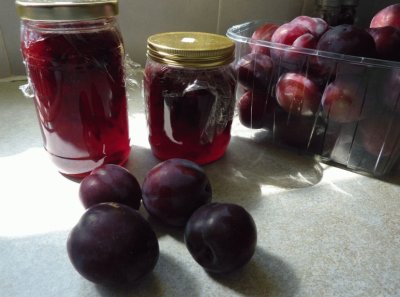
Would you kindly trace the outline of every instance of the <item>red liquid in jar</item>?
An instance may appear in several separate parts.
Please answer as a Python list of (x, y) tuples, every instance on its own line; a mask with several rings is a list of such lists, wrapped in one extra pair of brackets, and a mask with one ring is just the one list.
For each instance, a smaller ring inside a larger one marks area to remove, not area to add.
[(153, 154), (159, 159), (164, 160), (171, 158), (182, 158), (191, 160), (199, 164), (206, 164), (214, 161), (223, 156), (230, 141), (230, 133), (235, 102), (235, 77), (229, 65), (214, 69), (178, 69), (148, 60), (145, 71), (144, 84), (147, 118), (149, 129), (149, 140)]
[(127, 159), (130, 151), (128, 127), (127, 102), (124, 79), (122, 38), (112, 23), (102, 29), (96, 28), (80, 23), (79, 29), (67, 25), (63, 27), (67, 32), (53, 31), (44, 26), (31, 26), (26, 21), (22, 28), (22, 42), (21, 47), (26, 66), (29, 79), (35, 95), (35, 105), (37, 110), (45, 148), (60, 171), (66, 175), (82, 176), (99, 166), (105, 163), (123, 164)]

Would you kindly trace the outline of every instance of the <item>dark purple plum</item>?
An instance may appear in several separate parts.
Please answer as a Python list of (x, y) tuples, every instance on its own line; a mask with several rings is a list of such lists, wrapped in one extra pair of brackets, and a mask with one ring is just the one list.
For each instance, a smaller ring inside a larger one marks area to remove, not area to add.
[(212, 197), (212, 190), (209, 180), (204, 171), (198, 164), (188, 160), (175, 158), (170, 159), (158, 164), (149, 171), (144, 180), (142, 188), (143, 192), (143, 205), (150, 214), (164, 224), (177, 227), (184, 226), (191, 215), (196, 209), (205, 204), (210, 202)]
[(251, 90), (265, 91), (269, 88), (271, 76), (273, 69), (273, 63), (270, 57), (267, 55), (259, 53), (251, 53), (242, 57), (239, 61), (236, 67), (237, 71), (238, 81), (245, 87)]
[(251, 215), (242, 207), (236, 204), (224, 203), (211, 203), (201, 207), (195, 211), (187, 223), (184, 234), (185, 243), (192, 257), (208, 272), (218, 274), (226, 274), (246, 264), (251, 258), (255, 251), (257, 240), (257, 232), (255, 223)]
[(341, 54), (374, 58), (376, 54), (375, 42), (371, 35), (364, 30), (352, 25), (344, 24), (333, 27), (324, 33), (319, 40), (317, 46), (317, 50), (326, 51)]
[(88, 208), (96, 204), (104, 202), (115, 202), (125, 204), (135, 209), (139, 209), (142, 197), (140, 185), (137, 180), (128, 170), (121, 166), (112, 164), (106, 164), (92, 171), (90, 175), (86, 176), (81, 182), (79, 190), (79, 196), (85, 208)]
[(153, 270), (158, 260), (159, 254), (159, 247), (157, 238), (149, 223), (143, 218), (139, 212), (125, 205), (116, 203), (102, 203), (89, 208), (82, 216), (76, 226), (74, 226), (69, 235), (67, 242), (67, 249), (69, 258), (73, 266), (83, 277), (92, 282), (106, 286), (117, 287), (125, 287), (135, 284), (140, 279)]
[[(333, 27), (324, 33), (319, 40), (316, 47), (317, 50), (340, 54), (371, 58), (376, 58), (377, 54), (374, 40), (370, 34), (364, 30), (352, 25), (344, 24)], [(337, 60), (319, 57), (311, 59), (311, 64), (312, 70), (315, 74), (324, 75), (328, 75), (334, 71)]]

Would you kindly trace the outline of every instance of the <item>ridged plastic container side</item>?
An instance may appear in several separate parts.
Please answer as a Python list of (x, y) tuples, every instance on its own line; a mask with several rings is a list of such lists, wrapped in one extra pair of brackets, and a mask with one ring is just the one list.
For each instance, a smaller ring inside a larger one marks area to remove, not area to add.
[(268, 131), (273, 143), (294, 148), (319, 156), (322, 160), (335, 162), (353, 170), (366, 172), (378, 176), (387, 174), (400, 157), (400, 63), (375, 59), (342, 55), (314, 50), (295, 48), (285, 45), (251, 39), (253, 33), (264, 21), (255, 21), (231, 27), (226, 34), (236, 42), (236, 56), (235, 67), (238, 78), (237, 99), (237, 109), (241, 123), (250, 129), (262, 129)]

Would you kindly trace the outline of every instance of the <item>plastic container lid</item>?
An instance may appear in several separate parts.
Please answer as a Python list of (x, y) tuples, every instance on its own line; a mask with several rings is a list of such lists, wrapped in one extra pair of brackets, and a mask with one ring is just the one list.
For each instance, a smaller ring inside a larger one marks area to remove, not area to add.
[(116, 16), (118, 13), (118, 0), (17, 0), (16, 3), (17, 12), (21, 19), (47, 21), (65, 21), (88, 20), (104, 18)]
[(233, 41), (226, 37), (221, 35), (201, 32), (168, 32), (150, 36), (147, 41), (147, 54), (149, 58), (157, 62), (178, 67), (205, 68), (211, 68), (229, 64), (234, 61), (234, 53), (235, 45)]

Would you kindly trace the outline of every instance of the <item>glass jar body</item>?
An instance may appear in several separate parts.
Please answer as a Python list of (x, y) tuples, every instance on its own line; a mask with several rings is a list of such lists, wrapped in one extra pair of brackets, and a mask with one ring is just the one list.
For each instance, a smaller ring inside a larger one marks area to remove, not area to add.
[(106, 163), (122, 164), (127, 160), (130, 151), (128, 125), (127, 102), (123, 62), (124, 58), (123, 41), (115, 19), (109, 18), (90, 21), (58, 22), (22, 20), (21, 25), (21, 49), (29, 81), (33, 94), (45, 148), (61, 173), (73, 176), (84, 176), (94, 169)]
[(174, 67), (148, 59), (146, 64), (144, 78), (144, 92), (146, 104), (146, 114), (149, 131), (149, 140), (153, 154), (159, 159), (164, 160), (171, 158), (185, 158), (200, 164), (206, 164), (214, 161), (223, 156), (230, 141), (230, 133), (235, 103), (235, 89), (236, 81), (231, 65), (225, 65), (214, 68), (206, 69)]
[(339, 18), (339, 23), (342, 24), (347, 24), (352, 25), (355, 23), (356, 15), (356, 6), (346, 5), (342, 5), (341, 10), (341, 12)]

